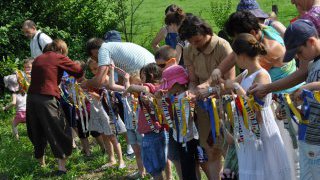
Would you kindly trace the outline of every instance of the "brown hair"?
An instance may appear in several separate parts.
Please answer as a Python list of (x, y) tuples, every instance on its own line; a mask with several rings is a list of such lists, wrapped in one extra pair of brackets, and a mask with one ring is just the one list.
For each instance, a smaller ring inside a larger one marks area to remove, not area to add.
[(175, 12), (179, 7), (180, 9), (180, 7), (174, 4), (172, 4), (168, 6), (165, 10), (165, 15), (170, 11), (171, 12)]
[(56, 39), (54, 40), (53, 41), (50, 46), (51, 46), (51, 51), (65, 55), (69, 54), (68, 53), (68, 48), (66, 43), (64, 43), (66, 42), (60, 39)]
[(177, 54), (177, 51), (168, 45), (163, 45), (165, 46), (161, 46), (155, 53), (155, 59), (157, 60), (161, 60), (159, 59), (166, 61), (172, 58), (176, 58)]
[(178, 8), (175, 12), (167, 14), (165, 18), (165, 23), (166, 25), (177, 24), (175, 25), (180, 26), (183, 21), (185, 18), (185, 14), (181, 8)]
[(146, 78), (146, 82), (144, 83), (156, 83), (160, 82), (160, 81), (162, 77), (162, 72), (160, 67), (155, 63), (151, 63), (145, 66), (140, 69), (140, 76), (141, 78), (141, 74), (144, 73)]
[(213, 33), (212, 29), (208, 23), (207, 23), (202, 19), (192, 14), (188, 14), (187, 12), (187, 14), (181, 25), (179, 29), (179, 35), (182, 41), (183, 40), (187, 40), (197, 35), (213, 35)]
[(259, 55), (266, 55), (267, 53), (264, 46), (252, 35), (248, 33), (242, 33), (237, 36), (232, 45), (232, 48), (234, 52), (238, 55), (242, 54), (246, 54), (248, 56), (253, 58)]
[(88, 40), (86, 44), (86, 49), (87, 55), (91, 56), (91, 50), (97, 49), (101, 49), (100, 48), (104, 41), (102, 40), (104, 39), (98, 38), (92, 38)]
[(23, 62), (24, 66), (26, 64), (32, 64), (34, 60), (35, 59), (30, 57), (25, 59), (24, 58)]
[(24, 27), (29, 29), (30, 28), (35, 28), (36, 30), (36, 23), (35, 25), (34, 21), (30, 20), (26, 20), (26, 22), (25, 20), (22, 26), (23, 29)]

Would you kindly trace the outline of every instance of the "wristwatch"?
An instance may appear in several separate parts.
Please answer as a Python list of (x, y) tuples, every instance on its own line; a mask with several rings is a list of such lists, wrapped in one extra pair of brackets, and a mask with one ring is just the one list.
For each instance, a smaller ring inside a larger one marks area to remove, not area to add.
[(236, 90), (240, 89), (241, 86), (237, 83), (232, 84), (234, 85), (234, 89), (236, 92)]
[(213, 87), (209, 87), (208, 89), (208, 93), (211, 94), (212, 94), (214, 90)]

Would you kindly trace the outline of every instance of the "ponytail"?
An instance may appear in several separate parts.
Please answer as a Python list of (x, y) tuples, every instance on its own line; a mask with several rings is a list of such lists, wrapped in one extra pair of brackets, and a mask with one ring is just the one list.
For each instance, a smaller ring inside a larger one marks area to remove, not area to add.
[(242, 33), (237, 36), (232, 45), (232, 48), (234, 52), (238, 55), (241, 54), (245, 54), (250, 57), (253, 58), (259, 55), (266, 55), (267, 53), (264, 46), (258, 41), (256, 39), (253, 35), (246, 33)]
[(184, 20), (186, 15), (185, 15), (184, 11), (180, 8), (178, 8), (175, 12), (167, 14), (165, 18), (165, 23), (166, 25), (177, 24), (175, 25), (180, 26), (183, 21)]

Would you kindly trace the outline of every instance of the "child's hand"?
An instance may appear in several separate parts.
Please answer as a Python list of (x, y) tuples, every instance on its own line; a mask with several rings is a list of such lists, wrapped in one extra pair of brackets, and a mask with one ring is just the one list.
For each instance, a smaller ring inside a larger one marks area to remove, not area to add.
[(125, 81), (128, 82), (129, 82), (130, 77), (129, 73), (125, 73), (124, 78)]
[(157, 91), (154, 95), (157, 99), (161, 99), (162, 97), (163, 96), (168, 93), (168, 90), (161, 90)]
[(234, 81), (230, 80), (226, 80), (224, 83), (224, 88), (228, 90), (229, 90), (232, 89), (230, 90), (234, 89)]
[(210, 77), (211, 81), (215, 83), (219, 83), (218, 82), (221, 78), (221, 73), (220, 69), (214, 69)]
[(122, 96), (126, 97), (129, 96), (132, 91), (131, 88), (131, 86), (130, 86), (123, 92)]
[(196, 99), (196, 96), (194, 92), (189, 90), (187, 91), (186, 92), (186, 97), (192, 98), (190, 99), (193, 101), (197, 100)]
[(294, 101), (298, 101), (296, 102), (302, 101), (301, 95), (302, 93), (302, 89), (300, 86), (300, 88), (293, 92), (293, 94), (291, 95)]

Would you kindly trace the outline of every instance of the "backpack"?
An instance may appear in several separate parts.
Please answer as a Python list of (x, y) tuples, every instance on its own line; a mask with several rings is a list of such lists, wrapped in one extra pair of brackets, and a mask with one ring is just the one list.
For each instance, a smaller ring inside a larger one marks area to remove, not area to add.
[(41, 47), (39, 39), (40, 39), (40, 35), (43, 33), (41, 31), (39, 34), (38, 32), (37, 39), (38, 45), (40, 50), (41, 50), (42, 53), (44, 48)]

